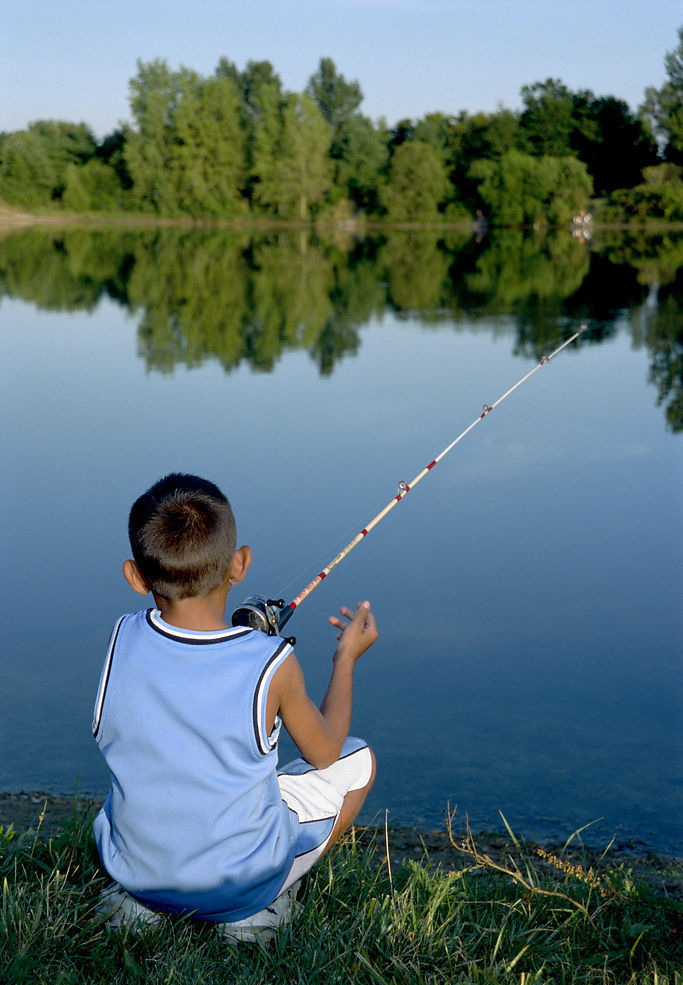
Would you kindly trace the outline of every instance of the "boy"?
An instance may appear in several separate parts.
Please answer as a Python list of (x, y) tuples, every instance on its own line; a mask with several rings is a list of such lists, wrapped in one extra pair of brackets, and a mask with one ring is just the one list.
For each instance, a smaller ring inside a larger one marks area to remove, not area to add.
[[(220, 924), (226, 934), (252, 940), (287, 917), (293, 901), (292, 887), (353, 822), (374, 780), (374, 757), (364, 741), (349, 738), (354, 663), (378, 637), (369, 602), (328, 621), (339, 630), (329, 686), (319, 710), (306, 694), (302, 671), (288, 642), (245, 627), (229, 627), (225, 621), (226, 598), (232, 586), (242, 581), (252, 560), (249, 546), (236, 547), (235, 521), (228, 500), (215, 485), (194, 475), (168, 474), (134, 502), (128, 523), (133, 558), (123, 562), (123, 575), (136, 593), (152, 592), (156, 608), (121, 617), (114, 628), (99, 685), (92, 731), (110, 770), (113, 786), (93, 826), (102, 863), (117, 884), (109, 894), (109, 911), (119, 908), (148, 922), (150, 911), (185, 913)], [(304, 757), (276, 772), (278, 732), (282, 722)]]

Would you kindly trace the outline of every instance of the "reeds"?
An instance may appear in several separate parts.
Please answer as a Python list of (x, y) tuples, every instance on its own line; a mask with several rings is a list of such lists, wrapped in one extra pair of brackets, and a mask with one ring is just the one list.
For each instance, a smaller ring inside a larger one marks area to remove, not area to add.
[(75, 810), (73, 819), (56, 838), (41, 838), (40, 827), (21, 835), (0, 828), (0, 985), (108, 983), (264, 985), (348, 985), (446, 985), (683, 985), (683, 906), (674, 900), (654, 895), (621, 867), (602, 866), (599, 873), (583, 863), (550, 853), (537, 854), (511, 833), (507, 851), (498, 859), (480, 850), (469, 828), (461, 839), (450, 833), (464, 863), (455, 871), (439, 871), (425, 861), (390, 865), (383, 850), (362, 845), (353, 832), (307, 879), (301, 896), (304, 912), (292, 927), (283, 929), (272, 945), (228, 944), (208, 925), (171, 918), (135, 937), (128, 931), (111, 933), (95, 910), (98, 894), (108, 880), (100, 870), (90, 830), (91, 818)]

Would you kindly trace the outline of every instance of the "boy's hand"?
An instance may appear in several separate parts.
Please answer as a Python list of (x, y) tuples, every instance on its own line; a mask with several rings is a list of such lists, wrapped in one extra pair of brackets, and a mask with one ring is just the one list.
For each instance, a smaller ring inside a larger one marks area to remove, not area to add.
[(330, 623), (341, 631), (337, 637), (339, 642), (333, 658), (335, 662), (340, 656), (350, 657), (354, 662), (378, 639), (378, 633), (374, 616), (370, 610), (370, 603), (366, 601), (361, 603), (355, 613), (346, 607), (341, 607), (340, 612), (343, 619), (334, 616), (329, 618)]

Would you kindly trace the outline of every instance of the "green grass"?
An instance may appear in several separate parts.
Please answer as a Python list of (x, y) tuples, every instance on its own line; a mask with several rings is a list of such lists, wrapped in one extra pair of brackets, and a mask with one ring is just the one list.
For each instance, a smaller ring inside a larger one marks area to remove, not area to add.
[(172, 918), (140, 935), (110, 932), (95, 911), (98, 894), (107, 881), (99, 866), (90, 830), (90, 818), (75, 810), (73, 821), (50, 840), (33, 831), (20, 835), (0, 828), (0, 985), (107, 983), (266, 985), (333, 985), (337, 983), (432, 985), (439, 983), (551, 985), (683, 985), (683, 906), (634, 881), (625, 867), (602, 870), (599, 875), (573, 861), (540, 858), (512, 836), (510, 850), (503, 858), (491, 859), (467, 836), (461, 848), (462, 868), (445, 874), (413, 861), (390, 869), (377, 850), (361, 846), (352, 834), (308, 877), (300, 898), (304, 905), (302, 916), (270, 945), (228, 944), (208, 925)]

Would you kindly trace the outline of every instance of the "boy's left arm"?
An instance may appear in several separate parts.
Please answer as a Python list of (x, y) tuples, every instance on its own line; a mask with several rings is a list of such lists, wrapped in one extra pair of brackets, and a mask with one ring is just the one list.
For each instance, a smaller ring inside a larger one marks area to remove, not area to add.
[(338, 644), (333, 657), (333, 668), (329, 684), (320, 708), (315, 705), (306, 692), (303, 672), (293, 652), (284, 662), (274, 676), (268, 695), (268, 717), (272, 721), (278, 712), (288, 732), (306, 760), (316, 768), (324, 768), (337, 760), (349, 731), (351, 720), (354, 669), (357, 659), (377, 640), (376, 624), (368, 603), (363, 603), (355, 614), (345, 607), (340, 610), (346, 622), (334, 616), (329, 621), (339, 629)]
[(291, 653), (275, 674), (268, 694), (269, 716), (272, 699), (273, 715), (279, 714), (287, 731), (302, 755), (314, 768), (321, 769), (330, 765), (338, 758), (345, 736), (340, 739), (337, 730), (331, 727), (307, 693), (302, 669), (295, 655)]

